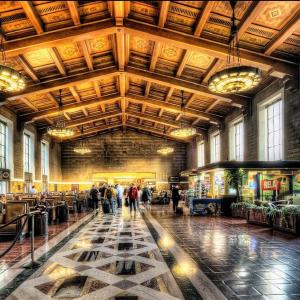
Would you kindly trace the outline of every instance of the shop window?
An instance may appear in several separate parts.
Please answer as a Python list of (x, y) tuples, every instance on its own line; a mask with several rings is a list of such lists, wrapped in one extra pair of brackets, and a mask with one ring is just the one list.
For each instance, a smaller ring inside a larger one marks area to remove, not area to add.
[(219, 132), (211, 135), (210, 140), (210, 151), (211, 163), (217, 162), (220, 161), (220, 134)]
[(6, 124), (0, 121), (0, 168), (5, 169), (7, 168), (7, 141), (8, 129)]
[(272, 161), (284, 159), (283, 146), (283, 98), (284, 94), (282, 90), (282, 92), (276, 94), (275, 96), (271, 97), (259, 105), (259, 125), (258, 123), (259, 131), (259, 159), (262, 160)]
[(42, 175), (49, 176), (49, 145), (48, 143), (43, 141), (42, 143), (41, 141), (41, 165)]
[(240, 119), (234, 121), (230, 124), (229, 131), (229, 154), (230, 160), (232, 160), (243, 161), (244, 157), (244, 123), (242, 118), (238, 118)]
[(197, 153), (198, 167), (201, 167), (205, 165), (205, 153), (204, 142), (202, 141), (197, 144)]

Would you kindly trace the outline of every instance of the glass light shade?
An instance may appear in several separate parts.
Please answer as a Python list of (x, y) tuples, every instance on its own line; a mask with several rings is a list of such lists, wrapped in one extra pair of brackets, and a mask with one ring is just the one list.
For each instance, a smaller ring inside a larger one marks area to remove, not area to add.
[(73, 149), (75, 153), (78, 153), (82, 155), (86, 154), (91, 153), (91, 149), (86, 146), (82, 144), (78, 146), (77, 146)]
[(157, 153), (164, 155), (167, 155), (172, 153), (174, 152), (174, 148), (170, 147), (163, 147), (159, 149), (158, 148)]
[(260, 69), (247, 66), (235, 66), (221, 71), (216, 73), (209, 79), (208, 83), (208, 87), (212, 92), (225, 94), (230, 93), (235, 93), (240, 92), (247, 91), (253, 88), (258, 85), (261, 80), (261, 71)]
[(12, 68), (9, 67), (4, 65), (0, 65), (0, 91), (3, 92), (17, 92), (23, 90), (25, 87), (25, 77), (20, 73)]
[(196, 134), (196, 129), (192, 127), (180, 127), (182, 128), (175, 129), (170, 133), (172, 136), (180, 138), (187, 138)]
[(66, 138), (74, 135), (74, 132), (72, 128), (68, 128), (65, 126), (65, 122), (62, 120), (60, 120), (56, 122), (56, 124), (50, 127), (48, 127), (47, 131), (49, 135), (60, 138)]

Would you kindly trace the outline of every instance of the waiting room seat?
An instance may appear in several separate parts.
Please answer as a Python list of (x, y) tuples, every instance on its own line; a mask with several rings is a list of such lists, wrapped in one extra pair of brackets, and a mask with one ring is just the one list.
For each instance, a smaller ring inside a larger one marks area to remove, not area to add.
[[(8, 201), (6, 204), (6, 212), (3, 216), (1, 225), (7, 224), (15, 219), (19, 216), (26, 214), (29, 212), (29, 206), (27, 201)], [(26, 217), (21, 218), (23, 219), (19, 219), (11, 224), (1, 229), (0, 230), (0, 237), (3, 236), (15, 236), (20, 229), (24, 223), (26, 219)], [(23, 229), (21, 236), (21, 237), (25, 236), (28, 232), (28, 224), (26, 224)]]

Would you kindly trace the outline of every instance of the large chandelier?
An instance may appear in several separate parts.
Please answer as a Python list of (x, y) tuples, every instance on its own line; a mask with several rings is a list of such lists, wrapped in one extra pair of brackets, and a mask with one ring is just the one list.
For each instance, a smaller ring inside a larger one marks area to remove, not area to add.
[(166, 147), (161, 147), (161, 148), (157, 150), (157, 153), (164, 155), (168, 155), (174, 152), (174, 148), (165, 146)]
[[(25, 87), (25, 77), (20, 73), (11, 67), (7, 66), (6, 57), (5, 53), (3, 36), (2, 35), (0, 42), (0, 50), (2, 57), (2, 62), (0, 65), (0, 92), (17, 92), (23, 90)], [(0, 28), (1, 26), (1, 21), (0, 23)]]
[[(197, 133), (196, 128), (184, 125), (182, 121), (180, 123), (180, 127), (173, 130), (172, 130), (170, 134), (175, 137), (178, 138), (187, 138), (192, 136), (196, 134)], [(181, 105), (181, 109), (183, 115), (184, 113), (184, 91), (182, 90)]]
[[(163, 145), (162, 147), (157, 150), (157, 153), (164, 155), (165, 155), (165, 156), (170, 154), (174, 152), (174, 148), (166, 145)], [(166, 129), (164, 126), (164, 134), (166, 137)]]
[[(82, 138), (79, 143), (79, 145), (78, 145), (73, 149), (75, 153), (80, 153), (78, 154), (84, 155), (92, 152), (91, 151), (91, 150), (84, 142)], [(81, 136), (83, 133), (83, 127), (81, 127)]]
[(232, 93), (236, 93), (250, 90), (251, 89), (258, 85), (261, 80), (261, 70), (250, 66), (242, 66), (241, 61), (237, 37), (237, 27), (235, 23), (235, 6), (238, 1), (229, 1), (233, 11), (232, 18), (232, 22), (230, 34), (230, 38), (228, 50), (227, 61), (225, 69), (218, 72), (211, 76), (208, 82), (208, 87), (212, 92), (225, 94)]
[(60, 112), (59, 116), (57, 120), (53, 126), (48, 127), (47, 131), (49, 135), (60, 138), (66, 138), (74, 135), (74, 132), (72, 128), (67, 128), (65, 123), (63, 111), (62, 96), (62, 89), (60, 89), (59, 94), (59, 108)]

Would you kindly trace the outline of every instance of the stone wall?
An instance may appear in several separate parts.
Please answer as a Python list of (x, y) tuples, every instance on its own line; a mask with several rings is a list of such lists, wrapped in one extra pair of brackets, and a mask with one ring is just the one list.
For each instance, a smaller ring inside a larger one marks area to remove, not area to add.
[(91, 180), (91, 174), (97, 172), (156, 172), (156, 178), (160, 181), (167, 181), (168, 177), (178, 175), (182, 170), (186, 169), (186, 144), (178, 142), (166, 141), (166, 143), (175, 148), (174, 154), (166, 157), (158, 154), (157, 150), (165, 140), (161, 138), (131, 131), (123, 133), (120, 130), (110, 134), (100, 135), (86, 139), (86, 142), (93, 151), (90, 155), (82, 156), (73, 152), (73, 149), (76, 144), (75, 142), (62, 144), (62, 168), (64, 181), (87, 181)]
[[(285, 146), (284, 151), (284, 160), (300, 160), (300, 89), (296, 90), (284, 90), (284, 142)], [(244, 135), (244, 160), (259, 160), (258, 149), (258, 104), (282, 89), (284, 89), (284, 83), (280, 80), (276, 80), (273, 84), (269, 86), (256, 95), (253, 99), (252, 111), (244, 116), (244, 126), (245, 130)], [(229, 123), (234, 119), (242, 115), (241, 111), (237, 109), (235, 109), (225, 118), (224, 127), (220, 129), (221, 139), (221, 160), (224, 161), (229, 159)], [(197, 151), (196, 142), (188, 146), (187, 165), (189, 169), (196, 168), (197, 166)], [(206, 158), (206, 164), (210, 163), (210, 153), (209, 138), (205, 140)], [(219, 128), (211, 127), (208, 133), (212, 133)]]

